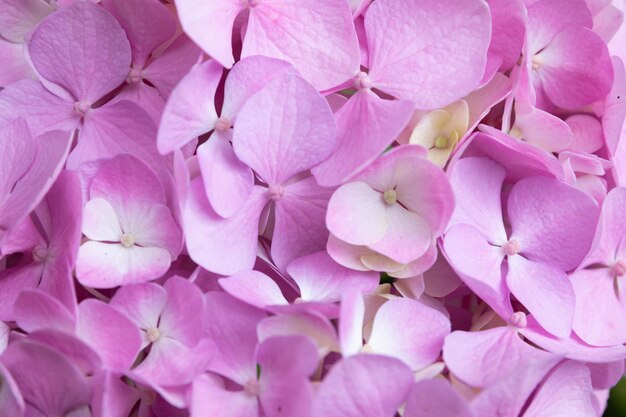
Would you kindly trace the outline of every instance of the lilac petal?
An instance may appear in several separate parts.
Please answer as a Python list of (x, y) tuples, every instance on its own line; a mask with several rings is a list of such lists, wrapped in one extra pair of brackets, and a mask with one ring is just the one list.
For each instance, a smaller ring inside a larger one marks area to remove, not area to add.
[(174, 36), (176, 29), (176, 22), (172, 15), (163, 4), (155, 0), (142, 0), (130, 2), (117, 0), (106, 0), (101, 3), (118, 21), (124, 30), (129, 41), (132, 53), (132, 61), (135, 66), (141, 67), (153, 51)]
[(196, 178), (191, 183), (187, 202), (183, 214), (183, 226), (185, 233), (187, 248), (192, 259), (207, 270), (224, 275), (232, 274), (242, 270), (252, 269), (256, 258), (258, 229), (260, 215), (267, 201), (266, 190), (260, 187), (253, 188), (250, 197), (238, 213), (227, 219), (223, 219), (212, 210), (205, 196), (204, 186), (200, 178)]
[[(372, 331), (367, 343), (375, 353), (394, 357), (401, 360), (414, 371), (421, 369), (429, 365), (439, 357), (445, 337), (450, 333), (450, 321), (444, 314), (415, 300), (400, 298), (395, 298), (384, 303), (377, 311), (373, 322)], [(404, 324), (412, 320), (416, 322), (408, 327)]]
[(77, 336), (93, 348), (101, 357), (106, 368), (114, 371), (125, 372), (132, 366), (140, 350), (141, 340), (139, 328), (128, 318), (112, 307), (98, 300), (88, 299), (80, 303), (78, 307)]
[(626, 201), (626, 188), (622, 187), (617, 187), (609, 192), (603, 202), (601, 213), (591, 251), (587, 256), (584, 262), (586, 266), (593, 263), (600, 263), (611, 267), (618, 260), (616, 257), (626, 256), (621, 249), (624, 241), (624, 233), (626, 230), (626, 220), (622, 214), (622, 210)]
[(564, 338), (568, 337), (571, 332), (575, 306), (575, 294), (571, 283), (565, 273), (551, 265), (528, 260), (520, 255), (508, 256), (509, 271), (506, 278), (506, 282), (512, 293), (529, 311), (545, 329), (556, 336)]
[(209, 340), (213, 341), (216, 347), (216, 353), (210, 367), (212, 371), (229, 378), (242, 385), (251, 380), (256, 378), (256, 367), (255, 354), (257, 343), (256, 325), (267, 315), (262, 311), (237, 300), (226, 293), (216, 292), (208, 292), (205, 297), (206, 303), (205, 316), (205, 326)]
[[(335, 146), (336, 127), (332, 113), (326, 101), (309, 83), (297, 75), (288, 73), (275, 79), (264, 88), (249, 98), (240, 111), (233, 131), (233, 146), (238, 157), (249, 166), (269, 185), (280, 186), (295, 175), (307, 171), (320, 163), (330, 155)], [(262, 108), (272, 110), (265, 112), (258, 112)]]
[(604, 142), (602, 130), (602, 125), (596, 117), (584, 114), (577, 114), (569, 117), (565, 120), (572, 132), (573, 137), (573, 141), (568, 148), (568, 150), (581, 153), (593, 153), (597, 151), (602, 147)]
[(451, 416), (460, 417), (473, 417), (474, 415), (471, 411), (466, 400), (445, 380), (441, 379), (434, 379), (419, 382), (414, 386), (409, 396), (406, 407), (404, 417), (447, 417)]
[(616, 155), (621, 137), (626, 113), (626, 105), (622, 98), (626, 91), (626, 71), (623, 60), (614, 56), (612, 60), (614, 76), (614, 80), (612, 88), (605, 100), (605, 110), (602, 119), (602, 130), (604, 134), (604, 140), (600, 143), (606, 142), (609, 151), (611, 155)]
[(23, 330), (29, 333), (39, 330), (52, 329), (61, 331), (73, 334), (76, 324), (76, 319), (68, 309), (59, 301), (45, 293), (39, 290), (24, 290), (19, 295), (14, 305), (14, 312), (18, 326)]
[(90, 346), (85, 342), (77, 338), (72, 329), (72, 333), (66, 333), (56, 330), (48, 329), (44, 329), (29, 334), (28, 339), (30, 341), (39, 343), (53, 349), (67, 358), (71, 358), (72, 362), (79, 370), (85, 374), (93, 374), (103, 369), (103, 363), (99, 354)]
[(509, 298), (509, 291), (502, 276), (501, 267), (505, 255), (502, 248), (490, 245), (477, 228), (466, 224), (461, 224), (451, 228), (447, 233), (444, 239), (443, 246), (447, 260), (463, 281), (486, 302), (503, 317), (509, 317), (512, 313)]
[(226, 390), (221, 381), (217, 381), (217, 377), (206, 374), (194, 380), (191, 391), (190, 408), (191, 415), (219, 415), (223, 417), (258, 417), (259, 413), (258, 408), (258, 398), (250, 395), (244, 391), (238, 391)]
[(159, 123), (165, 104), (165, 100), (164, 99), (155, 88), (143, 82), (132, 82), (126, 85), (110, 102), (112, 104), (119, 101), (129, 101), (133, 102), (143, 109), (148, 113), (155, 124)]
[(0, 71), (0, 87), (6, 87), (21, 80), (35, 78), (35, 75), (29, 65), (24, 56), (22, 45), (6, 41), (0, 37), (0, 59), (3, 63), (3, 67)]
[(27, 32), (34, 28), (41, 20), (54, 11), (54, 8), (44, 0), (2, 0), (0, 3), (0, 37), (12, 42), (20, 44), (22, 43)]
[(198, 343), (202, 336), (200, 331), (203, 319), (199, 312), (204, 311), (204, 301), (203, 294), (198, 286), (186, 279), (175, 276), (166, 281), (164, 285), (167, 292), (167, 301), (160, 318), (159, 329), (166, 335), (190, 347)]
[[(599, 214), (597, 203), (585, 193), (559, 181), (545, 177), (531, 177), (518, 182), (510, 192), (507, 207), (512, 229), (511, 240), (516, 240), (519, 244), (523, 255), (534, 261), (547, 263), (568, 271), (578, 266), (590, 248)], [(543, 219), (541, 227), (537, 227), (537, 219)]]
[(306, 301), (329, 302), (338, 301), (347, 289), (356, 289), (365, 294), (372, 292), (378, 284), (379, 274), (373, 271), (367, 272), (356, 271), (342, 266), (331, 259), (326, 251), (318, 252), (296, 259), (287, 266), (287, 271), (299, 287), (301, 298)]
[(275, 203), (275, 227), (272, 239), (271, 256), (279, 270), (284, 271), (288, 264), (298, 258), (324, 249), (328, 238), (328, 231), (325, 224), (326, 209), (332, 190), (327, 188), (321, 188), (312, 176), (284, 187), (285, 195)]
[(449, 225), (463, 223), (472, 225), (478, 229), (490, 243), (501, 244), (506, 243), (506, 234), (502, 220), (501, 191), (505, 176), (505, 171), (503, 167), (495, 162), (486, 158), (463, 158), (450, 167), (450, 180), (455, 196), (456, 206)]
[(585, 417), (595, 417), (596, 413), (593, 408), (591, 400), (592, 387), (589, 369), (579, 363), (568, 361), (557, 367), (548, 377), (535, 396), (523, 417), (538, 417), (547, 415), (557, 417), (562, 417), (574, 415)]
[(596, 364), (590, 363), (585, 364), (590, 371), (591, 380), (594, 390), (603, 389), (610, 389), (618, 383), (622, 377), (624, 373), (625, 364), (623, 360), (613, 361), (614, 362)]
[(214, 60), (209, 60), (192, 68), (173, 90), (165, 106), (158, 131), (157, 144), (159, 152), (165, 154), (180, 148), (194, 138), (213, 129), (217, 120), (217, 115), (215, 109), (215, 93), (222, 74), (222, 68)]
[(406, 399), (413, 384), (413, 377), (408, 367), (396, 359), (377, 355), (358, 355), (343, 360), (335, 365), (331, 370), (317, 390), (313, 411), (313, 415), (332, 417), (390, 417), (394, 416), (398, 408)]
[(40, 281), (43, 268), (43, 265), (33, 263), (25, 265), (7, 269), (0, 271), (0, 320), (5, 321), (15, 321), (13, 309), (14, 302), (22, 291), (28, 289), (35, 289)]
[(6, 368), (0, 362), (0, 379), (1, 383), (0, 388), (0, 404), (2, 404), (2, 408), (0, 410), (0, 417), (23, 417), (25, 408), (24, 400), (21, 394), (18, 386), (13, 378)]
[(254, 175), (250, 168), (238, 159), (225, 135), (213, 134), (209, 140), (198, 147), (197, 155), (208, 201), (216, 213), (222, 217), (228, 218), (234, 215), (243, 205), (250, 194), (254, 184)]
[[(365, 21), (369, 51), (370, 76), (374, 86), (396, 97), (412, 100), (419, 109), (432, 109), (443, 107), (463, 97), (476, 88), (483, 75), (491, 34), (489, 9), (485, 2), (458, 0), (444, 4), (436, 1), (396, 0), (372, 4), (368, 10)], [(451, 26), (455, 27), (454, 32), (442, 29)]]
[(137, 326), (144, 330), (158, 327), (159, 318), (164, 308), (167, 301), (167, 292), (162, 286), (155, 284), (149, 283), (145, 284), (125, 285), (118, 289), (111, 300), (110, 305), (118, 310), (132, 321)]
[(261, 272), (252, 270), (253, 271), (243, 271), (229, 277), (220, 279), (219, 284), (227, 293), (240, 300), (255, 307), (263, 309), (269, 306), (278, 305), (287, 305), (289, 304), (282, 293), (278, 285), (269, 277)]
[(368, 165), (377, 157), (382, 154), (399, 135), (407, 124), (414, 110), (413, 104), (406, 100), (383, 100), (371, 91), (367, 90), (361, 90), (351, 97), (348, 101), (335, 115), (337, 123), (337, 146), (332, 154), (327, 159), (312, 170), (313, 174), (321, 185), (328, 186), (336, 186), (344, 183)]
[[(305, 0), (294, 0), (288, 3), (281, 0), (263, 0), (250, 14), (241, 56), (262, 55), (284, 59), (292, 63), (305, 78), (310, 81), (319, 91), (330, 89), (340, 84), (356, 74), (359, 67), (359, 49), (350, 9), (344, 2), (336, 2), (332, 0), (320, 0), (313, 5)], [(307, 30), (302, 30), (302, 25), (306, 25)], [(326, 42), (319, 42), (322, 38)]]
[(136, 389), (125, 383), (113, 373), (105, 371), (100, 373), (95, 377), (94, 386), (94, 395), (91, 406), (95, 417), (112, 417), (129, 414), (132, 408), (139, 398), (139, 394)]
[(28, 44), (28, 51), (35, 69), (45, 79), (62, 87), (72, 94), (76, 101), (85, 101), (90, 105), (121, 84), (128, 74), (131, 58), (131, 50), (123, 30), (111, 14), (91, 2), (77, 2), (54, 13), (40, 23), (30, 37)]

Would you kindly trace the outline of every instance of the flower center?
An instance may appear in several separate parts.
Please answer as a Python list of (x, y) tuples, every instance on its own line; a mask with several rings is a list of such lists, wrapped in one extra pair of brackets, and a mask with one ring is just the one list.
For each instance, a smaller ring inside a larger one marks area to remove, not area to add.
[(279, 185), (270, 185), (268, 189), (268, 191), (270, 195), (271, 200), (276, 201), (280, 200), (284, 195), (285, 191), (283, 187)]
[(150, 342), (154, 342), (158, 340), (161, 336), (161, 333), (159, 329), (154, 327), (147, 330), (147, 336)]
[(621, 277), (625, 275), (626, 275), (626, 262), (623, 260), (618, 260), (611, 268), (611, 272), (613, 276), (617, 277)]
[(258, 395), (260, 391), (260, 385), (258, 380), (256, 379), (252, 379), (247, 382), (244, 386), (244, 391), (249, 395), (254, 397), (258, 396)]
[(446, 137), (442, 135), (440, 135), (435, 139), (434, 143), (434, 147), (438, 149), (445, 149), (448, 147), (449, 143), (449, 139)]
[(231, 122), (228, 118), (224, 117), (221, 117), (216, 121), (214, 129), (217, 131), (223, 132), (228, 130), (232, 127), (232, 123)]
[(49, 256), (49, 252), (47, 247), (42, 246), (38, 246), (33, 249), (32, 257), (33, 255), (33, 260), (37, 263), (42, 263), (47, 260)]
[(511, 240), (502, 246), (504, 251), (507, 256), (512, 256), (517, 254), (520, 252), (521, 248), (520, 244), (515, 240)]
[(138, 68), (131, 67), (130, 71), (127, 77), (126, 81), (128, 84), (137, 83), (141, 82), (143, 80), (142, 71), (141, 69), (136, 69)]
[(539, 57), (538, 56), (534, 56), (531, 63), (533, 71), (534, 70), (538, 70), (540, 67), (541, 69), (541, 61)]
[(519, 328), (525, 328), (527, 325), (527, 318), (525, 313), (520, 311), (513, 313), (509, 320), (509, 323), (513, 326)]
[(372, 87), (372, 83), (367, 73), (361, 71), (357, 75), (354, 80), (354, 87), (359, 90), (364, 89), (369, 89)]
[(85, 115), (91, 108), (89, 103), (85, 101), (78, 101), (74, 103), (74, 110), (75, 114), (81, 117), (84, 117)]
[(124, 233), (120, 237), (120, 242), (124, 247), (129, 248), (133, 246), (135, 242), (135, 239), (133, 235)]
[(392, 189), (385, 191), (383, 195), (383, 198), (386, 204), (391, 205), (396, 203), (397, 201), (397, 193), (395, 189)]

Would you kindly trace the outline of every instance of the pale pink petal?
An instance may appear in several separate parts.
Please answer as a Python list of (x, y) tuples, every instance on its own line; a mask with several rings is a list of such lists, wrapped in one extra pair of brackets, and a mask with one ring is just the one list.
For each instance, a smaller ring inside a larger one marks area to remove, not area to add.
[(164, 288), (156, 284), (149, 283), (145, 284), (125, 285), (118, 289), (111, 300), (110, 305), (120, 311), (142, 329), (147, 330), (157, 327), (160, 316), (165, 306), (167, 299), (167, 294)]
[(223, 278), (219, 280), (220, 285), (227, 293), (240, 300), (261, 309), (273, 305), (287, 305), (288, 303), (277, 284), (269, 277), (261, 272), (252, 270), (240, 272), (227, 278)]
[(490, 245), (480, 231), (474, 227), (467, 224), (461, 224), (453, 227), (446, 233), (443, 244), (447, 260), (463, 281), (478, 295), (503, 317), (508, 317), (512, 313), (509, 298), (509, 293), (502, 276), (501, 267), (505, 255), (503, 249), (497, 246)]
[(263, 208), (268, 200), (265, 189), (258, 187), (253, 188), (250, 197), (238, 213), (227, 219), (223, 219), (212, 210), (206, 198), (203, 184), (200, 178), (196, 178), (191, 183), (191, 187), (183, 215), (183, 227), (185, 234), (187, 248), (192, 259), (206, 269), (224, 275), (232, 274), (239, 271), (252, 269), (256, 258), (257, 249), (259, 220)]
[(568, 146), (568, 150), (582, 152), (592, 153), (598, 151), (603, 145), (603, 140), (602, 125), (596, 117), (584, 114), (577, 114), (569, 117), (565, 120), (572, 132), (573, 142)]
[(419, 382), (413, 387), (408, 399), (404, 415), (406, 417), (472, 417), (475, 415), (471, 411), (467, 402), (446, 380), (440, 379), (433, 379)]
[(603, 98), (609, 93), (613, 80), (613, 70), (608, 48), (600, 36), (586, 28), (572, 28), (560, 32), (551, 43), (534, 58), (540, 66), (536, 72), (548, 97), (555, 105), (570, 109), (574, 109)]
[(78, 307), (77, 336), (93, 348), (101, 357), (106, 367), (113, 371), (125, 372), (131, 367), (140, 351), (141, 339), (139, 328), (126, 316), (107, 304), (95, 299), (88, 299), (80, 303)]
[(626, 116), (626, 100), (623, 99), (626, 94), (626, 70), (624, 67), (624, 62), (619, 57), (612, 57), (614, 80), (611, 90), (605, 100), (604, 106), (605, 106), (604, 114), (602, 118), (602, 128), (604, 135), (604, 139), (611, 155), (617, 154), (618, 145), (623, 134), (624, 120)]
[(124, 232), (133, 236), (135, 244), (144, 247), (156, 247), (166, 249), (174, 260), (179, 253), (182, 243), (182, 236), (180, 228), (176, 223), (169, 208), (162, 204), (156, 204), (152, 206), (146, 206), (125, 210), (122, 216), (120, 216), (120, 223), (121, 227)]
[(259, 413), (258, 408), (258, 398), (249, 395), (243, 391), (236, 391), (226, 390), (221, 382), (217, 382), (217, 377), (206, 374), (193, 381), (190, 397), (190, 412), (192, 416), (209, 415), (219, 415), (222, 417), (258, 417)]
[(35, 76), (24, 56), (21, 44), (9, 42), (1, 38), (0, 39), (0, 61), (2, 64), (2, 69), (0, 69), (0, 87), (6, 87), (15, 82), (25, 79), (35, 78)]
[(541, 417), (546, 416), (563, 417), (575, 415), (582, 417), (596, 417), (596, 413), (593, 408), (591, 398), (592, 389), (589, 369), (582, 364), (571, 361), (568, 361), (554, 369), (538, 391), (523, 417)]
[(18, 386), (13, 378), (4, 365), (0, 363), (0, 381), (2, 381), (2, 385), (0, 387), (0, 404), (4, 405), (0, 411), (0, 417), (19, 417), (23, 416), (25, 408), (24, 400), (21, 394)]
[(506, 174), (504, 168), (497, 163), (486, 158), (463, 158), (449, 168), (450, 180), (454, 193), (456, 206), (449, 225), (463, 223), (475, 226), (478, 230), (484, 234), (484, 238), (496, 244), (503, 244), (506, 240), (506, 234), (502, 220), (501, 197), (501, 190)]
[(443, 107), (463, 97), (476, 88), (483, 75), (491, 36), (490, 13), (486, 3), (479, 1), (456, 0), (444, 3), (434, 0), (395, 0), (371, 4), (366, 15), (365, 24), (370, 55), (369, 60), (370, 75), (374, 86), (396, 97), (412, 100), (419, 109), (432, 109)]
[(573, 139), (571, 130), (567, 124), (559, 118), (547, 112), (537, 109), (533, 109), (528, 113), (516, 111), (516, 116), (515, 123), (512, 129), (516, 129), (524, 140), (550, 152), (558, 152), (568, 148)]
[(342, 294), (340, 306), (338, 332), (339, 336), (340, 350), (344, 357), (355, 355), (360, 351), (363, 346), (363, 331), (365, 308), (362, 294), (357, 291), (349, 289)]
[[(400, 298), (395, 298), (384, 303), (378, 310), (374, 319), (372, 331), (367, 343), (375, 353), (394, 357), (401, 360), (414, 371), (419, 370), (429, 365), (439, 357), (445, 337), (450, 333), (450, 321), (444, 314), (415, 300)], [(412, 322), (410, 326), (405, 325)]]
[(101, 417), (112, 417), (129, 414), (132, 408), (139, 398), (139, 394), (135, 389), (118, 378), (114, 373), (104, 371), (95, 376), (93, 395), (91, 406), (94, 416)]
[(512, 293), (528, 310), (546, 330), (558, 337), (567, 338), (571, 332), (575, 306), (575, 294), (571, 283), (565, 273), (553, 266), (546, 264), (530, 261), (520, 255), (508, 256), (508, 271), (506, 282)]
[[(181, 24), (184, 30), (202, 49), (226, 68), (230, 68), (234, 62), (231, 42), (234, 23), (237, 16), (244, 8), (244, 4), (238, 0), (230, 0), (208, 3), (202, 0), (184, 0), (176, 2), (177, 9)], [(207, 22), (220, 22), (220, 24), (213, 24), (207, 25)]]
[(148, 113), (155, 124), (159, 123), (165, 104), (165, 100), (154, 87), (151, 86), (140, 80), (141, 81), (133, 81), (125, 86), (110, 102), (112, 104), (116, 102), (125, 100), (133, 102), (143, 109), (147, 113)]
[[(314, 5), (306, 0), (265, 0), (256, 7), (251, 8), (241, 56), (261, 55), (283, 59), (292, 63), (304, 77), (308, 80), (319, 90), (325, 90), (335, 87), (357, 74), (360, 59), (357, 39), (349, 6), (344, 2), (337, 2), (333, 0), (319, 0)], [(304, 24), (307, 30), (302, 30)]]
[(626, 342), (626, 322), (621, 319), (626, 313), (626, 308), (622, 298), (625, 291), (616, 292), (616, 280), (621, 278), (612, 277), (608, 268), (600, 268), (592, 270), (579, 270), (570, 276), (576, 297), (576, 310), (574, 315), (573, 330), (586, 343), (596, 346), (605, 346), (620, 345)]
[(330, 233), (326, 248), (330, 256), (334, 261), (343, 266), (358, 271), (369, 271), (370, 269), (364, 265), (361, 259), (363, 256), (370, 255), (373, 251), (364, 246), (351, 245), (338, 238), (331, 234)]
[(0, 37), (4, 38), (12, 42), (22, 44), (25, 34), (31, 30), (44, 18), (55, 10), (50, 4), (43, 0), (2, 0), (0, 3)]
[(197, 152), (198, 159), (208, 200), (215, 212), (222, 217), (228, 218), (234, 215), (241, 207), (249, 196), (254, 184), (254, 174), (246, 165), (237, 158), (226, 136), (214, 133), (207, 142), (199, 146)]
[(157, 0), (140, 0), (136, 1), (110, 0), (104, 0), (101, 4), (116, 18), (124, 30), (130, 43), (133, 64), (141, 68), (151, 53), (174, 35), (176, 30), (176, 21), (165, 6)]
[(287, 271), (299, 287), (301, 299), (308, 301), (329, 302), (338, 301), (347, 289), (356, 289), (365, 294), (372, 292), (378, 284), (379, 274), (375, 272), (363, 272), (343, 267), (331, 259), (326, 251), (315, 253), (296, 259), (287, 266)]
[[(594, 200), (585, 193), (559, 181), (545, 177), (531, 177), (518, 182), (510, 192), (507, 206), (512, 230), (510, 239), (517, 241), (520, 247), (520, 253), (533, 261), (549, 263), (566, 271), (576, 268), (590, 249), (599, 215), (599, 208)], [(541, 220), (541, 227), (537, 227), (537, 220)]]
[(413, 106), (411, 102), (404, 100), (384, 100), (380, 98), (370, 90), (361, 90), (353, 96), (339, 109), (335, 115), (337, 123), (337, 146), (328, 159), (312, 170), (314, 175), (321, 185), (328, 186), (340, 185), (351, 178), (384, 152), (387, 148), (399, 135), (409, 120), (413, 111)]
[(298, 312), (296, 313), (272, 316), (262, 320), (257, 327), (257, 334), (260, 342), (274, 336), (301, 335), (309, 337), (316, 343), (319, 356), (323, 357), (330, 352), (339, 350), (338, 339), (336, 331), (329, 319), (319, 313), (313, 312)]
[(82, 231), (90, 240), (109, 241), (117, 242), (121, 239), (122, 232), (117, 215), (114, 209), (108, 201), (101, 198), (94, 198), (87, 202), (84, 208), (83, 215), (83, 222)]
[(62, 87), (72, 94), (75, 101), (85, 101), (91, 104), (121, 84), (125, 79), (130, 68), (131, 54), (129, 43), (123, 30), (113, 16), (105, 10), (90, 1), (74, 3), (61, 9), (42, 21), (31, 35), (28, 44), (28, 52), (35, 69), (43, 78)]
[(504, 71), (509, 69), (515, 65), (521, 53), (525, 38), (526, 27), (526, 12), (523, 0), (489, 0), (488, 3), (491, 14), (492, 24), (492, 36), (489, 48), (489, 53), (493, 54), (501, 59), (499, 70)]
[[(240, 111), (234, 128), (233, 141), (235, 152), (239, 158), (254, 170), (269, 185), (279, 186), (294, 176), (316, 166), (329, 156), (335, 146), (336, 127), (332, 113), (326, 101), (312, 86), (299, 76), (289, 73), (275, 79), (264, 88), (249, 98)], [(268, 109), (264, 112), (259, 112), (259, 109)]]
[(35, 290), (24, 290), (19, 295), (13, 307), (17, 323), (21, 329), (29, 333), (39, 330), (54, 329), (70, 333), (74, 333), (75, 324), (76, 319), (72, 314), (61, 302), (41, 291)]
[(215, 343), (217, 350), (211, 366), (212, 371), (225, 376), (242, 385), (251, 380), (256, 378), (256, 365), (255, 354), (257, 343), (256, 325), (267, 315), (262, 311), (237, 300), (225, 293), (217, 292), (210, 292), (206, 294), (205, 325), (209, 339)]
[(377, 355), (358, 355), (343, 360), (335, 365), (331, 370), (317, 390), (313, 411), (313, 415), (332, 417), (391, 417), (395, 415), (398, 408), (406, 399), (413, 384), (413, 377), (408, 367), (396, 359)]
[(603, 203), (600, 219), (598, 223), (595, 239), (592, 245), (592, 249), (585, 259), (585, 266), (595, 262), (608, 266), (612, 266), (614, 262), (618, 261), (620, 256), (626, 256), (623, 249), (624, 237), (624, 231), (626, 231), (626, 220), (622, 214), (622, 210), (626, 201), (626, 187), (617, 187), (609, 192)]
[(197, 136), (208, 132), (213, 129), (217, 120), (217, 115), (215, 109), (215, 94), (222, 72), (221, 66), (213, 60), (209, 60), (192, 68), (188, 74), (183, 78), (173, 90), (165, 106), (159, 127), (157, 141), (159, 152), (165, 154), (180, 148)]
[(31, 167), (38, 151), (37, 141), (31, 135), (28, 125), (24, 119), (19, 118), (5, 126), (0, 131), (0, 135), (3, 139), (0, 143), (0, 178), (2, 181), (0, 184), (0, 194), (4, 197), (10, 195), (15, 185), (20, 179)]
[(272, 239), (271, 256), (276, 265), (283, 272), (288, 264), (295, 259), (324, 249), (328, 236), (328, 231), (325, 224), (326, 209), (332, 190), (327, 188), (321, 188), (312, 176), (284, 187), (285, 194), (275, 204), (275, 227)]
[(80, 247), (76, 264), (76, 273), (78, 281), (85, 286), (97, 288), (111, 288), (128, 284), (146, 282), (158, 278), (168, 270), (171, 262), (171, 258), (168, 250), (153, 247), (149, 248), (134, 246), (127, 248), (120, 244), (88, 241)]
[(610, 389), (618, 383), (624, 374), (624, 369), (625, 365), (624, 361), (620, 360), (606, 363), (589, 363), (585, 364), (590, 371), (591, 380), (594, 390), (603, 389)]
[(425, 289), (424, 290), (427, 295), (438, 298), (443, 297), (451, 293), (459, 287), (462, 282), (458, 276), (451, 267), (445, 257), (439, 256), (433, 266), (427, 271), (423, 275)]
[(500, 73), (496, 73), (491, 81), (487, 84), (479, 89), (474, 91), (464, 98), (469, 108), (469, 127), (468, 131), (473, 131), (482, 119), (488, 114), (492, 107), (506, 98), (510, 94), (512, 82), (509, 78)]

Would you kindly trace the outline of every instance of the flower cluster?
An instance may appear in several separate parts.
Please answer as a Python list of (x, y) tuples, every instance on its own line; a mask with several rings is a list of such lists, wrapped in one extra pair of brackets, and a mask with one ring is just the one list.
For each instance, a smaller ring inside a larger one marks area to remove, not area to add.
[(610, 390), (625, 372), (626, 340), (626, 33), (625, 0), (186, 0), (0, 0), (0, 417), (488, 417), (601, 416)]

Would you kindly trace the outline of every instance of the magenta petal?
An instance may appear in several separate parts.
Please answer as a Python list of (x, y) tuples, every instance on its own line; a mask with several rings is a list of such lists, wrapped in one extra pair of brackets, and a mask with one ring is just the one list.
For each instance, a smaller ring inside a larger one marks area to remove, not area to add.
[(559, 366), (550, 374), (537, 393), (525, 413), (523, 417), (540, 417), (545, 416), (564, 417), (574, 415), (582, 417), (593, 417), (597, 415), (592, 405), (591, 397), (592, 389), (589, 369), (582, 364), (571, 361), (568, 361)]
[(406, 399), (413, 384), (413, 377), (408, 367), (398, 360), (384, 356), (372, 355), (358, 355), (343, 360), (335, 365), (331, 370), (317, 390), (313, 411), (313, 415), (332, 417), (390, 417), (394, 416), (398, 408)]
[(32, 263), (25, 265), (7, 269), (0, 271), (0, 320), (7, 321), (11, 321), (15, 320), (13, 309), (14, 302), (23, 290), (31, 289), (35, 289), (40, 281), (43, 267), (43, 265)]
[[(297, 75), (288, 73), (275, 79), (264, 88), (249, 98), (240, 111), (233, 131), (233, 146), (238, 157), (249, 166), (269, 185), (280, 186), (295, 175), (310, 169), (319, 164), (329, 156), (335, 147), (336, 126), (332, 113), (326, 101), (309, 83)], [(271, 109), (267, 112), (258, 112), (260, 108)]]
[(225, 275), (232, 274), (242, 270), (252, 269), (256, 258), (258, 229), (260, 215), (267, 201), (266, 191), (260, 187), (253, 188), (250, 197), (238, 212), (228, 219), (224, 219), (214, 213), (205, 196), (204, 185), (199, 177), (192, 181), (187, 202), (183, 215), (183, 225), (185, 233), (187, 248), (192, 259), (205, 268), (210, 271)]
[[(369, 73), (374, 86), (396, 97), (412, 100), (419, 109), (433, 109), (445, 106), (463, 97), (476, 88), (483, 75), (491, 36), (491, 21), (489, 9), (485, 2), (460, 0), (443, 3), (433, 0), (394, 0), (372, 4), (368, 10), (365, 21), (369, 51)], [(453, 26), (455, 31), (443, 30)]]
[[(304, 77), (308, 80), (320, 91), (330, 89), (341, 84), (356, 74), (359, 68), (359, 52), (357, 38), (352, 19), (351, 11), (345, 1), (337, 2), (333, 0), (318, 0), (314, 5), (306, 0), (293, 0), (288, 3), (282, 0), (265, 0), (250, 12), (242, 53), (242, 57), (261, 55), (283, 59), (292, 63)], [(304, 24), (307, 29), (302, 30)]]
[(280, 287), (269, 277), (261, 272), (252, 270), (253, 271), (243, 271), (229, 277), (220, 279), (219, 284), (225, 291), (234, 297), (255, 307), (263, 309), (269, 306), (280, 305), (287, 305), (289, 304), (280, 290)]
[(203, 178), (207, 199), (216, 213), (222, 217), (228, 218), (235, 214), (242, 206), (251, 193), (254, 183), (254, 174), (246, 165), (237, 158), (230, 144), (226, 135), (218, 134), (213, 134), (207, 142), (199, 146), (197, 150), (198, 161)]
[(75, 101), (85, 101), (91, 104), (121, 84), (125, 79), (130, 68), (131, 52), (125, 33), (113, 16), (105, 10), (91, 2), (77, 2), (54, 13), (40, 23), (30, 37), (28, 44), (28, 52), (35, 68), (43, 78), (62, 87), (72, 94)]
[[(394, 357), (401, 360), (414, 371), (419, 370), (429, 365), (439, 357), (443, 345), (444, 339), (450, 332), (450, 321), (444, 314), (415, 300), (400, 298), (394, 298), (384, 303), (377, 311), (373, 322), (371, 334), (367, 342), (375, 353)], [(413, 325), (406, 327), (406, 322), (415, 320)]]
[(101, 357), (106, 367), (113, 371), (124, 372), (128, 370), (134, 362), (140, 350), (141, 340), (139, 329), (131, 320), (112, 307), (98, 300), (89, 299), (79, 303), (78, 310), (77, 335), (97, 352)]
[(173, 90), (165, 106), (159, 127), (157, 141), (158, 150), (163, 154), (171, 152), (182, 147), (196, 137), (213, 129), (217, 120), (217, 115), (215, 109), (215, 93), (222, 74), (222, 68), (214, 60), (209, 60), (192, 68)]
[(363, 272), (347, 268), (333, 261), (326, 252), (318, 252), (296, 259), (287, 266), (287, 271), (299, 287), (301, 298), (306, 301), (329, 302), (338, 301), (347, 289), (356, 289), (365, 294), (372, 292), (378, 284), (379, 274), (373, 271)]
[[(590, 249), (599, 215), (599, 208), (594, 200), (582, 191), (556, 180), (545, 177), (531, 177), (518, 182), (510, 192), (507, 206), (512, 229), (511, 240), (516, 240), (520, 246), (520, 253), (534, 261), (551, 264), (565, 271), (569, 271), (579, 265), (583, 258)], [(543, 219), (541, 227), (537, 227), (537, 219)]]
[(574, 316), (575, 296), (572, 285), (565, 273), (551, 265), (530, 261), (520, 255), (508, 256), (509, 271), (506, 278), (506, 282), (512, 293), (529, 311), (545, 329), (556, 336), (564, 338), (568, 337), (571, 331)]
[(440, 379), (434, 379), (419, 382), (414, 386), (409, 396), (406, 407), (404, 416), (407, 417), (473, 417), (474, 415), (471, 411), (467, 402), (446, 380)]
[(337, 147), (328, 159), (311, 171), (322, 186), (335, 186), (344, 183), (364, 168), (383, 152), (401, 133), (413, 113), (414, 107), (411, 102), (404, 100), (383, 100), (369, 90), (361, 90), (349, 99), (335, 115), (337, 122)]

